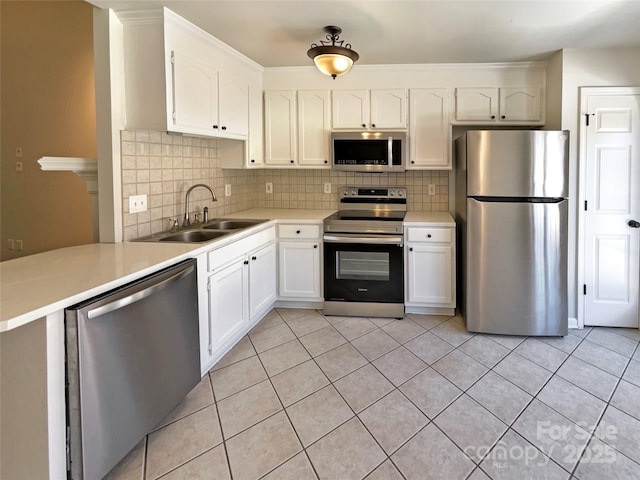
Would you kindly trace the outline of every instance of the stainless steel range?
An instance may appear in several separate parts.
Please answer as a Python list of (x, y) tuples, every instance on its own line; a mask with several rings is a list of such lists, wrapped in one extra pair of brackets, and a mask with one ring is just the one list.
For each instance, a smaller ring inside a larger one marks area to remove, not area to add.
[(404, 300), (403, 221), (407, 210), (406, 187), (377, 188), (365, 187), (342, 187), (339, 211), (324, 220), (324, 315), (389, 317), (401, 318), (404, 314)]

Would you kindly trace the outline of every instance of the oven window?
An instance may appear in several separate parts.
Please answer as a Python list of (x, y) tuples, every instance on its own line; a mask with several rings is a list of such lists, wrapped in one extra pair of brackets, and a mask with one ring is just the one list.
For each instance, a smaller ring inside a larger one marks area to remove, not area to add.
[(336, 275), (337, 279), (352, 280), (363, 280), (388, 281), (390, 276), (390, 261), (388, 252), (368, 252), (346, 251), (338, 251), (336, 255)]

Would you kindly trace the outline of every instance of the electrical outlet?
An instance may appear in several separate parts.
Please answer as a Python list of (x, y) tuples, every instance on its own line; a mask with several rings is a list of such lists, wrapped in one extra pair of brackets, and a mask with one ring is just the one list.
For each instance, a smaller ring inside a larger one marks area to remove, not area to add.
[(15, 244), (14, 239), (8, 239), (8, 250), (12, 251), (15, 250)]
[(17, 159), (21, 159), (23, 156), (23, 151), (21, 147), (17, 147), (15, 151), (15, 156)]
[(231, 196), (231, 184), (225, 184), (225, 196), (227, 197)]
[(271, 182), (266, 182), (266, 193), (268, 194), (272, 194), (273, 192), (273, 183)]
[(436, 193), (436, 186), (433, 184), (429, 184), (428, 187), (428, 195), (435, 195)]
[(325, 194), (330, 194), (332, 190), (332, 186), (330, 182), (325, 182), (324, 184), (324, 188), (323, 190)]
[(16, 161), (15, 167), (17, 172), (22, 172), (23, 170), (23, 163), (20, 161)]
[(17, 239), (15, 242), (16, 246), (16, 250), (19, 251), (23, 251), (23, 241), (21, 239)]
[(129, 197), (129, 213), (138, 213), (147, 211), (147, 197), (146, 193), (141, 195), (133, 195)]

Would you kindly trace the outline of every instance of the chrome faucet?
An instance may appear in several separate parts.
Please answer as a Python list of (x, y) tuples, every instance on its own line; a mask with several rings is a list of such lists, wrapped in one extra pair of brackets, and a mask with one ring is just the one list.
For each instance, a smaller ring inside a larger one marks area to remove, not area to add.
[(202, 187), (208, 189), (212, 196), (212, 201), (217, 201), (215, 193), (211, 187), (205, 184), (195, 184), (189, 188), (186, 192), (185, 198), (185, 202), (184, 219), (182, 225), (183, 228), (190, 226), (189, 213), (189, 196), (192, 191), (193, 190), (198, 187)]

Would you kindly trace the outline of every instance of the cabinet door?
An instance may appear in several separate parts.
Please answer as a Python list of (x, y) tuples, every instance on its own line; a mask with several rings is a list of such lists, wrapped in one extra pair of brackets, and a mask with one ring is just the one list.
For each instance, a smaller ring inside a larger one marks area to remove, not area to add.
[(169, 121), (174, 126), (170, 130), (186, 133), (212, 135), (214, 125), (218, 125), (218, 96), (217, 71), (209, 65), (177, 51), (172, 51), (173, 83), (173, 110), (172, 117)]
[(329, 160), (330, 156), (330, 131), (331, 127), (330, 110), (330, 93), (327, 89), (322, 91), (298, 91), (297, 105), (298, 109), (298, 164), (305, 166), (330, 166)]
[(275, 244), (273, 243), (250, 255), (249, 264), (249, 316), (251, 321), (255, 320), (256, 316), (262, 313), (274, 303), (276, 295), (276, 251)]
[(296, 95), (295, 91), (267, 91), (264, 97), (265, 107), (265, 163), (268, 165), (290, 165), (295, 164), (296, 152)]
[(537, 88), (500, 88), (500, 121), (513, 122), (519, 121), (528, 122), (538, 122), (542, 121), (542, 111), (541, 107), (542, 103), (541, 90)]
[(452, 249), (450, 245), (430, 245), (410, 244), (408, 255), (408, 278), (407, 285), (409, 302), (435, 304), (439, 306), (452, 306), (454, 299), (454, 291), (452, 271), (453, 265)]
[(280, 242), (279, 247), (279, 297), (312, 298), (316, 299), (320, 298), (320, 252), (319, 241), (313, 242)]
[(370, 112), (369, 107), (369, 90), (333, 90), (332, 95), (332, 128), (337, 129), (341, 129), (345, 128), (352, 129), (360, 129), (369, 127)]
[(225, 134), (246, 138), (248, 134), (249, 98), (248, 84), (244, 82), (236, 80), (223, 72), (219, 72), (218, 80), (219, 92), (219, 123), (220, 134), (224, 136)]
[(247, 304), (248, 292), (248, 262), (243, 258), (217, 273), (209, 277), (209, 311), (211, 327), (212, 341), (214, 349), (225, 342), (244, 326), (248, 319), (248, 308)]
[(385, 89), (381, 90), (371, 90), (371, 128), (380, 129), (407, 128), (407, 91), (404, 89)]
[(448, 91), (444, 89), (410, 89), (409, 130), (410, 160), (407, 169), (420, 168), (451, 168), (451, 164), (449, 152), (449, 120)]
[(483, 121), (483, 122), (496, 120), (498, 113), (498, 88), (456, 88), (456, 120), (461, 121)]

